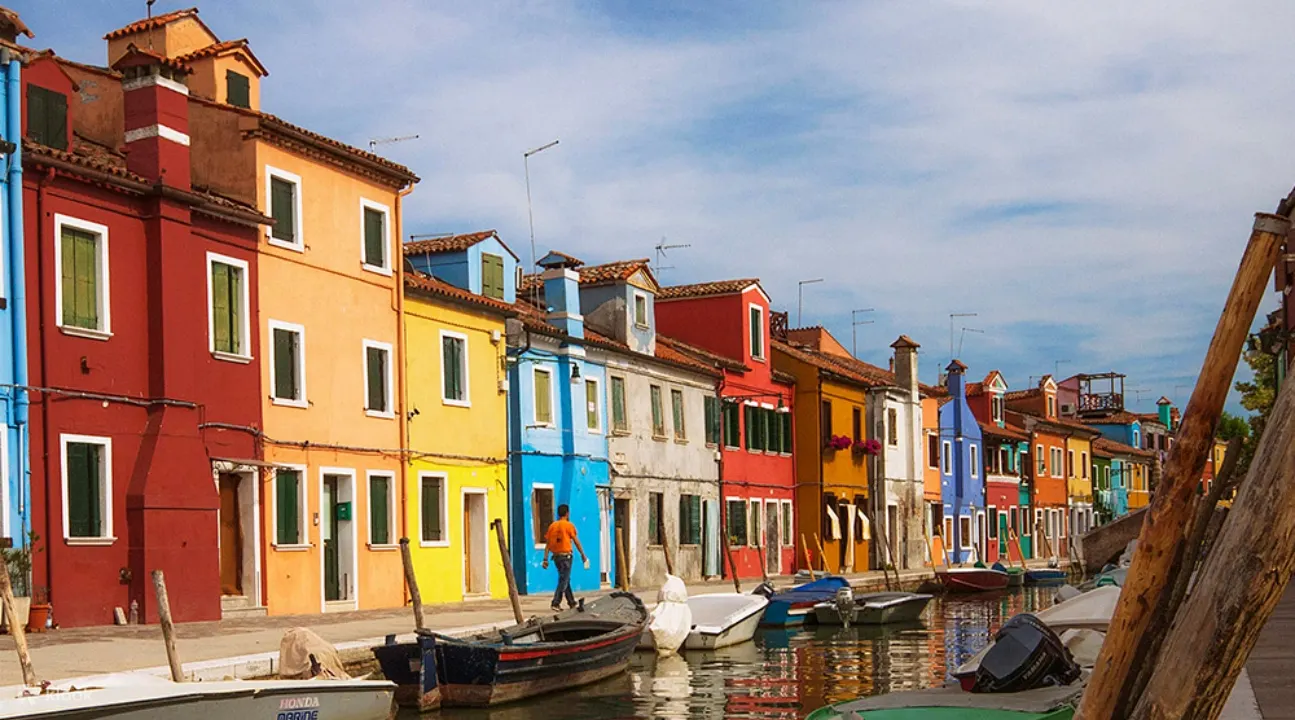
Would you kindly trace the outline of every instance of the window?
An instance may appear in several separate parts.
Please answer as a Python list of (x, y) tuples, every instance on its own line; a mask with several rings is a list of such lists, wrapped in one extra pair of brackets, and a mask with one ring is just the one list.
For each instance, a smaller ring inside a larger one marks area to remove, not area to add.
[(1029, 506), (1023, 506), (1018, 509), (1020, 520), (1019, 536), (1028, 537), (1032, 535), (1032, 527), (1029, 521), (1030, 515), (1030, 510)]
[(1045, 475), (1047, 471), (1046, 458), (1043, 451), (1044, 449), (1043, 445), (1036, 445), (1037, 471), (1036, 475), (1041, 476)]
[(637, 327), (642, 328), (649, 328), (648, 315), (648, 304), (646, 295), (635, 291), (634, 296), (634, 322)]
[(700, 496), (694, 495), (680, 495), (679, 504), (679, 545), (701, 545), (701, 511), (702, 505)]
[(1055, 397), (1051, 395), (1047, 396), (1047, 413), (1048, 417), (1055, 417), (1056, 413), (1055, 402)]
[(654, 438), (663, 439), (666, 434), (662, 401), (662, 392), (660, 387), (656, 385), (650, 385), (650, 397)]
[(1089, 473), (1088, 452), (1081, 452), (1081, 459), (1082, 475), (1083, 479), (1089, 479)]
[(761, 501), (757, 499), (751, 499), (748, 506), (749, 512), (748, 531), (747, 546), (756, 547), (761, 545), (760, 538), (762, 534), (761, 509)]
[(762, 423), (766, 431), (765, 444), (766, 451), (770, 453), (779, 453), (783, 450), (782, 424), (778, 415), (772, 408), (761, 408), (757, 411), (762, 415)]
[(468, 337), (460, 333), (442, 330), (440, 334), (442, 349), (442, 396), (444, 404), (465, 407), (470, 406), (468, 375)]
[(671, 392), (673, 428), (675, 440), (680, 441), (686, 440), (686, 434), (684, 400), (682, 390), (672, 389)]
[(394, 516), (393, 507), (395, 497), (393, 476), (386, 474), (369, 473), (368, 478), (369, 544), (375, 546), (385, 546), (394, 544), (391, 521)]
[(483, 252), (481, 256), (482, 295), (499, 300), (503, 300), (505, 296), (504, 263), (502, 256)]
[(64, 537), (70, 541), (81, 540), (113, 541), (112, 513), (113, 509), (112, 486), (112, 442), (110, 438), (74, 435), (61, 435), (63, 461), (62, 465)]
[(704, 398), (704, 412), (706, 420), (706, 426), (705, 441), (707, 445), (718, 445), (721, 433), (721, 422), (719, 408), (719, 400), (715, 397), (707, 394)]
[(250, 109), (250, 87), (249, 78), (232, 70), (226, 70), (226, 100), (229, 105)]
[(1052, 476), (1057, 478), (1064, 477), (1064, 470), (1063, 465), (1064, 459), (1063, 452), (1061, 448), (1054, 447), (1050, 449), (1051, 459), (1051, 472)]
[(726, 503), (726, 519), (729, 547), (746, 543), (747, 537), (747, 526), (746, 503), (739, 499), (729, 499)]
[(447, 484), (445, 475), (419, 473), (420, 546), (448, 546), (448, 542), (446, 529), (448, 524), (447, 507)]
[(27, 91), (27, 136), (36, 143), (61, 150), (68, 150), (67, 118), (67, 97), (60, 93), (41, 87), (29, 84)]
[(552, 486), (536, 484), (533, 488), (531, 502), (533, 533), (533, 540), (536, 548), (543, 548), (546, 543), (546, 535), (549, 524), (555, 520), (554, 490)]
[(747, 450), (751, 452), (761, 452), (767, 449), (767, 425), (766, 418), (757, 405), (748, 404), (744, 406), (745, 410)]
[(390, 210), (385, 206), (365, 199), (360, 199), (361, 216), (362, 268), (384, 274), (391, 274), (391, 264), (389, 258), (389, 249), (391, 245), (388, 219)]
[(1111, 466), (1106, 466), (1102, 468), (1106, 487), (1109, 488), (1111, 487)]
[(995, 507), (991, 506), (988, 509), (988, 538), (994, 540), (998, 539), (998, 526), (999, 522), (998, 515), (999, 515), (998, 511)]
[(247, 278), (248, 264), (244, 261), (215, 254), (207, 253), (208, 281), (209, 350), (218, 357), (225, 356), (225, 359), (244, 359), (249, 357), (248, 344), (248, 293)]
[(553, 426), (552, 374), (550, 370), (536, 367), (533, 372), (534, 408), (534, 425)]
[(301, 178), (291, 173), (266, 166), (267, 185), (266, 194), (269, 206), (268, 214), (274, 221), (269, 230), (269, 242), (276, 246), (301, 252), (305, 250), (301, 229)]
[(790, 410), (784, 410), (779, 413), (781, 415), (780, 422), (782, 429), (782, 443), (781, 454), (786, 455), (792, 454), (793, 450), (792, 427), (792, 419)]
[(1003, 400), (1002, 396), (996, 394), (991, 397), (991, 411), (993, 421), (997, 423), (1003, 421)]
[(1011, 466), (1011, 453), (1008, 446), (1000, 446), (998, 462), (1000, 467), (998, 472), (1005, 473), (1010, 473), (1015, 472)]
[(56, 316), (60, 327), (66, 332), (104, 338), (111, 334), (110, 312), (108, 230), (106, 226), (55, 214), (55, 228), (59, 241), (55, 246), (55, 263), (59, 270), (56, 276)]
[(852, 440), (857, 443), (862, 441), (862, 410), (855, 406), (852, 410)]
[(960, 549), (970, 549), (972, 546), (971, 518), (968, 516), (959, 516), (959, 532), (960, 536), (958, 541)]
[(898, 430), (897, 411), (894, 407), (887, 409), (887, 433), (888, 443), (893, 446), (898, 444)]
[(1067, 450), (1066, 457), (1066, 474), (1068, 477), (1072, 477), (1076, 476), (1074, 450)]
[(732, 401), (724, 401), (722, 405), (724, 424), (724, 444), (726, 448), (737, 449), (741, 447), (740, 411), (737, 403)]
[(586, 419), (587, 429), (593, 433), (600, 433), (602, 429), (601, 422), (600, 397), (600, 390), (599, 381), (595, 378), (588, 378), (584, 381), (586, 409)]
[(650, 492), (648, 496), (648, 545), (662, 545), (664, 534), (664, 493)]
[(625, 433), (629, 432), (629, 426), (626, 409), (625, 386), (625, 378), (610, 376), (611, 391), (613, 432), (618, 433)]
[(821, 402), (820, 414), (821, 438), (821, 443), (824, 448), (828, 447), (833, 435), (832, 422), (832, 405), (830, 401), (825, 400)]
[(1132, 447), (1141, 447), (1139, 431), (1135, 429), (1133, 432), (1133, 440)]
[(764, 359), (764, 312), (762, 307), (755, 305), (750, 305), (750, 349), (752, 358), (759, 360)]
[(271, 336), (269, 356), (272, 378), (271, 398), (274, 404), (307, 407), (305, 359), (304, 327), (297, 325), (270, 320), (268, 324)]
[(932, 469), (936, 469), (940, 467), (940, 457), (939, 440), (937, 435), (933, 433), (927, 434), (928, 446), (928, 467)]
[(950, 441), (943, 441), (942, 466), (942, 471), (944, 475), (952, 475), (952, 445)]
[(782, 543), (784, 547), (794, 547), (795, 543), (792, 530), (793, 522), (793, 506), (792, 502), (788, 500), (782, 500), (781, 527)]
[(374, 341), (363, 340), (365, 367), (365, 409), (367, 416), (393, 418), (391, 345)]
[(275, 545), (281, 546), (302, 546), (308, 544), (305, 520), (307, 513), (305, 489), (302, 482), (304, 467), (280, 468), (274, 470)]
[(970, 466), (970, 475), (973, 479), (979, 477), (979, 446), (975, 444), (969, 444)]

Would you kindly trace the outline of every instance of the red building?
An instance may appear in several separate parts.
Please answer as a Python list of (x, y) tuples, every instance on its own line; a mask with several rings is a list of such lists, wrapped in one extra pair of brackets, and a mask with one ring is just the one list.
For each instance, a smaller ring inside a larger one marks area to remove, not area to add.
[(982, 381), (968, 384), (966, 393), (968, 405), (980, 426), (982, 435), (988, 538), (985, 551), (985, 562), (1001, 561), (1005, 564), (1020, 562), (1028, 551), (1031, 526), (1028, 489), (1022, 487), (1022, 467), (1028, 459), (1024, 449), (1028, 447), (1030, 434), (1006, 421), (1005, 398), (1008, 387), (1001, 373), (994, 369)]
[(144, 620), (157, 617), (150, 572), (164, 570), (173, 614), (177, 621), (212, 620), (221, 617), (217, 473), (227, 466), (258, 467), (256, 437), (260, 423), (260, 372), (252, 350), (257, 347), (257, 241), (260, 224), (270, 222), (253, 208), (191, 185), (186, 67), (146, 51), (131, 50), (110, 69), (79, 65), (42, 52), (30, 54), (22, 77), (25, 102), (23, 166), (31, 379), (33, 385), (31, 454), (33, 526), (40, 539), (33, 569), (35, 587), (47, 590), (56, 621), (64, 626), (112, 624), (114, 610), (137, 602)]
[(722, 521), (740, 578), (760, 578), (762, 559), (768, 575), (792, 573), (795, 563), (793, 434), (792, 430), (793, 378), (772, 369), (769, 298), (754, 278), (662, 288), (656, 297), (655, 310), (659, 333), (673, 346), (721, 369), (724, 374), (717, 390), (722, 399), (720, 416), (723, 438), (720, 463)]

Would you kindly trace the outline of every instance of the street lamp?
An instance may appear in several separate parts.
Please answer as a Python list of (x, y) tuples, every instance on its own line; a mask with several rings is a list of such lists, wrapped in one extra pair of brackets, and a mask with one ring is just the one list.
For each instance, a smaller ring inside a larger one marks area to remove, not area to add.
[(553, 147), (559, 144), (559, 139), (527, 151), (523, 153), (525, 182), (526, 188), (528, 216), (530, 235), (531, 257), (531, 271), (534, 272), (537, 260), (533, 220), (533, 216), (530, 185), (529, 180), (529, 170), (528, 163), (529, 157), (536, 154)]
[(804, 280), (798, 282), (798, 310), (797, 325), (798, 327), (802, 326), (803, 306), (803, 289), (804, 285), (809, 284), (820, 283), (824, 281), (823, 277), (814, 279)]

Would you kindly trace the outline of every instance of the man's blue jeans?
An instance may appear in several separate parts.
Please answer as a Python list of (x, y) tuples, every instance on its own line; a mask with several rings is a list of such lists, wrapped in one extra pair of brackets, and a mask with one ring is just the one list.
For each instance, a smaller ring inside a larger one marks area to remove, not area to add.
[(552, 603), (553, 607), (559, 607), (564, 597), (571, 608), (577, 604), (569, 583), (573, 564), (573, 553), (553, 554), (554, 565), (558, 573), (557, 585)]

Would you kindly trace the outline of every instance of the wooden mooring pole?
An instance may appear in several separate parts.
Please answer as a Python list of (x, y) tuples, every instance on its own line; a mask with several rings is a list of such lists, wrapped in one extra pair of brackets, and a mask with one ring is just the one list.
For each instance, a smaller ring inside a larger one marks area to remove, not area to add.
[(741, 593), (741, 589), (738, 571), (728, 540), (727, 530), (721, 529), (721, 538), (724, 554), (727, 559), (732, 575), (733, 586), (736, 593)]
[(628, 574), (628, 561), (623, 528), (617, 527), (615, 532), (616, 536), (617, 550), (617, 564), (619, 579), (619, 586), (622, 591), (629, 591), (630, 584)]
[(492, 526), (495, 532), (505, 574), (511, 604), (515, 620), (520, 626), (524, 621), (520, 599), (506, 539), (503, 530), (501, 518), (495, 518), (492, 522)]
[(24, 685), (33, 686), (37, 684), (37, 680), (31, 658), (25, 635), (25, 629), (18, 620), (9, 572), (5, 569), (0, 569), (0, 598), (2, 598), (4, 612), (8, 629), (14, 640), (15, 648), (19, 659)]
[[(1149, 508), (1115, 613), (1076, 720), (1104, 720), (1115, 717), (1128, 717), (1136, 698), (1129, 697), (1139, 664), (1153, 660), (1146, 656), (1150, 644), (1147, 632), (1166, 598), (1170, 579), (1192, 517), (1193, 499), (1244, 344), (1283, 242), (1290, 228), (1290, 220), (1281, 216), (1257, 213), (1252, 232), (1208, 350), (1160, 483)], [(1202, 638), (1212, 635), (1204, 628), (1197, 628)], [(1234, 582), (1232, 587), (1244, 593), (1243, 584)], [(1270, 525), (1257, 526), (1266, 532)], [(1179, 679), (1178, 692), (1185, 687)], [(1253, 553), (1263, 547), (1246, 549)]]
[(399, 541), (402, 562), (405, 581), (409, 591), (415, 619), (416, 630), (427, 629), (424, 622), (423, 607), (421, 601), (421, 597), (410, 551), (410, 540), (406, 537), (402, 537)]
[(152, 571), (151, 575), (158, 605), (159, 620), (161, 627), (172, 680), (178, 683), (184, 681), (183, 670), (175, 645), (174, 630), (163, 571), (159, 569)]

